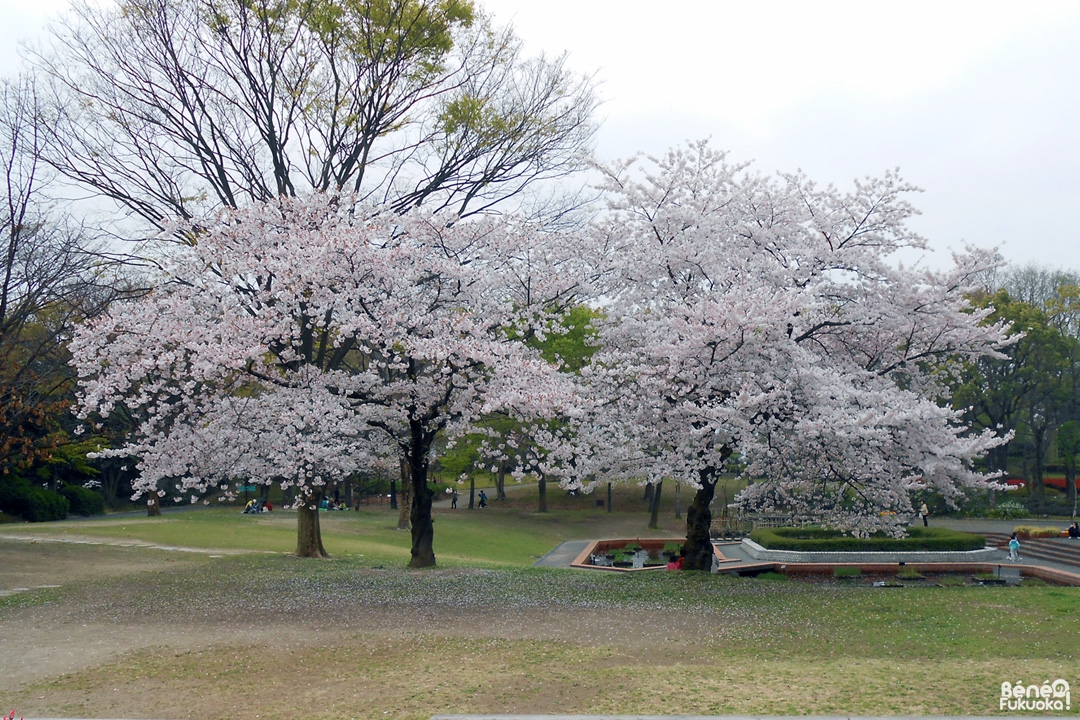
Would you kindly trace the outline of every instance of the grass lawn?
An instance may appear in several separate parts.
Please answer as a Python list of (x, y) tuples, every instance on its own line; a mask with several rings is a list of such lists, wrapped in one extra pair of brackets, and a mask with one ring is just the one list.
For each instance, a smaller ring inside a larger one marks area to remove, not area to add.
[[(0, 582), (13, 564), (41, 568), (97, 567), (97, 573), (55, 587), (0, 598), (0, 702), (26, 716), (201, 718), (427, 718), (440, 713), (992, 715), (998, 712), (1001, 682), (1040, 683), (1061, 678), (1080, 688), (1080, 589), (1051, 587), (915, 587), (884, 589), (835, 583), (810, 584), (668, 572), (623, 575), (531, 568), (532, 561), (564, 538), (633, 533), (648, 521), (643, 512), (607, 513), (588, 507), (589, 503), (540, 516), (514, 504), (485, 511), (438, 511), (435, 528), (440, 569), (407, 571), (408, 534), (394, 530), (391, 510), (323, 515), (325, 539), (334, 561), (308, 561), (284, 555), (295, 542), (295, 515), (244, 516), (232, 511), (197, 511), (150, 519), (127, 517), (32, 526), (5, 526), (0, 534), (36, 535), (41, 542), (0, 541)], [(178, 553), (139, 547), (116, 547), (116, 541), (253, 551), (244, 554)], [(57, 536), (96, 538), (104, 546), (43, 542)]]

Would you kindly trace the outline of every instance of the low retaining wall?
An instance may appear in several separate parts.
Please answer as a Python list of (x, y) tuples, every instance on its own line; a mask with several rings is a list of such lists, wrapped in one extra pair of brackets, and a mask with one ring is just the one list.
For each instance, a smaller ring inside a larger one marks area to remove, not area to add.
[(910, 562), (960, 562), (967, 563), (994, 562), (1002, 559), (1001, 550), (990, 547), (972, 551), (877, 551), (861, 552), (845, 551), (833, 552), (777, 550), (769, 550), (746, 537), (742, 542), (743, 550), (753, 558), (766, 562), (793, 563), (887, 563)]
[[(590, 555), (611, 549), (624, 547), (629, 544), (633, 544), (647, 550), (662, 550), (665, 544), (677, 542), (681, 545), (685, 542), (685, 538), (678, 537), (674, 538), (633, 538), (597, 540), (590, 543), (577, 557), (571, 564), (571, 567), (618, 572), (636, 572), (666, 569), (666, 565), (657, 565), (640, 568), (629, 568), (592, 565), (589, 561)], [(713, 544), (714, 557), (718, 563), (732, 562), (723, 557), (716, 545)]]

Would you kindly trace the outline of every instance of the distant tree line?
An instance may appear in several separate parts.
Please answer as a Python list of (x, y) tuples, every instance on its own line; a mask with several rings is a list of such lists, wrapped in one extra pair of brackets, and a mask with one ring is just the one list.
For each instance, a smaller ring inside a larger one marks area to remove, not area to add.
[(1025, 500), (1031, 512), (1075, 515), (1077, 463), (1080, 458), (1080, 274), (1073, 271), (1030, 266), (1005, 266), (986, 276), (984, 289), (971, 299), (976, 306), (995, 308), (988, 321), (1008, 321), (1013, 342), (1001, 350), (1002, 358), (984, 358), (965, 367), (963, 374), (955, 380), (954, 406), (964, 411), (973, 426), (1010, 433), (1011, 440), (993, 449), (985, 460), (988, 468), (1025, 481)]

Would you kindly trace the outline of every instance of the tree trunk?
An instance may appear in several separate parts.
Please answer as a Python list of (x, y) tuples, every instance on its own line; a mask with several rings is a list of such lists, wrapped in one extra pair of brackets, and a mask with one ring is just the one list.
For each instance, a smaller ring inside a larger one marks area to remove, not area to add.
[(102, 491), (106, 505), (111, 506), (115, 503), (120, 482), (121, 477), (121, 472), (118, 467), (111, 464), (104, 467), (101, 474)]
[(157, 496), (152, 496), (148, 503), (148, 508), (147, 517), (157, 517), (162, 515), (161, 508)]
[(1031, 484), (1029, 490), (1029, 499), (1034, 499), (1038, 513), (1045, 511), (1046, 498), (1045, 493), (1044, 474), (1046, 449), (1045, 444), (1047, 433), (1045, 426), (1032, 425), (1031, 429), (1032, 433), (1032, 457)]
[(401, 485), (400, 496), (398, 504), (399, 513), (397, 527), (398, 530), (408, 530), (410, 526), (409, 522), (411, 510), (412, 489), (410, 467), (407, 459), (402, 459), (399, 464), (399, 468), (401, 476)]
[(433, 549), (433, 525), (432, 504), (434, 493), (428, 486), (428, 453), (435, 434), (425, 430), (418, 420), (410, 420), (411, 442), (409, 458), (409, 469), (411, 477), (412, 501), (410, 516), (412, 537), (411, 559), (408, 567), (415, 568), (431, 567), (436, 565), (436, 558)]
[(396, 480), (392, 479), (390, 481), (390, 507), (395, 510), (399, 509)]
[(538, 481), (539, 497), (538, 513), (544, 513), (548, 512), (547, 503), (546, 480), (546, 475), (541, 474)]
[(298, 506), (298, 530), (296, 556), (304, 558), (328, 558), (329, 556), (322, 543), (319, 513), (319, 503), (321, 499), (321, 492), (300, 502)]
[(470, 474), (469, 489), (469, 498), (468, 509), (475, 509), (475, 476), (472, 474)]
[(681, 483), (676, 482), (674, 493), (674, 514), (676, 519), (681, 519), (682, 517), (680, 506), (680, 487)]
[(714, 553), (710, 535), (712, 518), (710, 506), (715, 493), (715, 475), (710, 468), (699, 472), (701, 486), (695, 494), (694, 499), (688, 507), (686, 515), (687, 535), (682, 550), (684, 558), (684, 569), (693, 570), (711, 571)]
[(612, 484), (610, 481), (607, 485), (607, 512), (610, 513), (612, 512)]
[(652, 483), (646, 483), (644, 493), (643, 500), (647, 501), (651, 501), (654, 493), (654, 488)]
[(1076, 483), (1076, 466), (1071, 464), (1066, 466), (1065, 476), (1067, 500), (1073, 509), (1072, 516), (1075, 517), (1076, 513), (1077, 500)]
[(651, 529), (658, 529), (658, 517), (661, 499), (662, 489), (662, 480), (656, 484), (653, 498), (650, 509), (650, 520), (648, 526)]
[(505, 485), (506, 466), (504, 461), (500, 461), (495, 479), (496, 487), (496, 500), (506, 500)]

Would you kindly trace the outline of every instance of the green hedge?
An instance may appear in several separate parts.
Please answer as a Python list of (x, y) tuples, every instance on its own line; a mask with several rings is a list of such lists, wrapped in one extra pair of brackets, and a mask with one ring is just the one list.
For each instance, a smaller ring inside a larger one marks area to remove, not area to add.
[(39, 522), (66, 519), (69, 509), (68, 500), (58, 493), (41, 488), (18, 476), (10, 475), (0, 478), (0, 511), (33, 522)]
[(841, 552), (862, 551), (965, 551), (982, 549), (985, 545), (985, 538), (981, 535), (938, 528), (913, 527), (908, 529), (909, 537), (900, 539), (883, 536), (874, 536), (870, 538), (858, 538), (847, 536), (836, 530), (827, 530), (817, 527), (800, 528), (762, 528), (752, 531), (749, 538), (766, 548), (777, 550), (810, 551), (837, 551)]
[(59, 491), (69, 502), (69, 512), (74, 515), (87, 516), (104, 514), (104, 499), (100, 493), (78, 485), (67, 485)]

